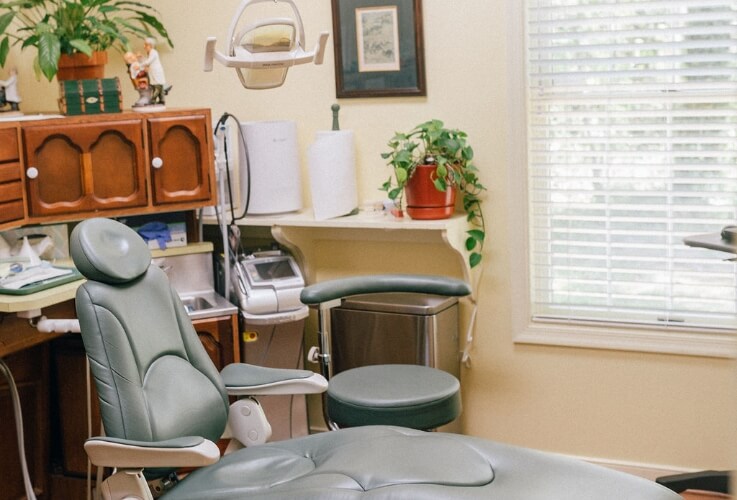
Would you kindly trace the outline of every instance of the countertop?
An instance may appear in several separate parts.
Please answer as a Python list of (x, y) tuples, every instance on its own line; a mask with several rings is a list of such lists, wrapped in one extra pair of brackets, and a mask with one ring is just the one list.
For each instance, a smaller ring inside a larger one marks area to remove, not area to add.
[[(10, 313), (37, 310), (75, 298), (77, 288), (86, 280), (81, 279), (28, 295), (0, 295), (0, 313)], [(205, 253), (212, 252), (214, 246), (209, 242), (193, 243), (183, 247), (176, 247), (163, 250), (152, 250), (152, 258), (157, 258), (197, 253)], [(72, 263), (67, 262), (55, 262), (55, 264), (68, 265)]]

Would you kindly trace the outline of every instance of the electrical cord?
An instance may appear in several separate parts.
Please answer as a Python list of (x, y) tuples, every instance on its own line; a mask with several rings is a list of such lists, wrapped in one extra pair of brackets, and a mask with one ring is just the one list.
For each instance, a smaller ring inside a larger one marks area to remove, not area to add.
[(229, 159), (227, 145), (227, 141), (224, 141), (224, 152), (226, 164), (226, 180), (228, 188), (228, 195), (231, 201), (231, 224), (246, 217), (250, 205), (251, 191), (251, 181), (250, 166), (247, 160), (247, 155), (248, 149), (243, 132), (241, 122), (235, 116), (228, 112), (224, 112), (215, 126), (217, 131), (220, 126), (225, 124), (229, 118), (236, 122), (238, 131), (238, 136), (244, 151), (246, 158), (241, 160), (245, 166), (245, 172), (247, 183), (246, 199), (242, 213), (236, 218), (232, 200), (232, 184), (230, 176)]
[(9, 368), (2, 358), (0, 358), (0, 370), (8, 381), (14, 412), (17, 435), (19, 454), (27, 500), (36, 500), (35, 493), (30, 479), (25, 452), (23, 425), (20, 399), (14, 379)]

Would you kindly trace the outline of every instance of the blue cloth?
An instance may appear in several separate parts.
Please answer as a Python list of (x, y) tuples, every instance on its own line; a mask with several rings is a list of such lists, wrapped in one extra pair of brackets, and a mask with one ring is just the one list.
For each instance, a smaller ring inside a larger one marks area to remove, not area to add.
[(160, 222), (151, 222), (143, 225), (137, 231), (140, 236), (148, 243), (151, 240), (156, 240), (158, 243), (159, 249), (167, 249), (166, 242), (171, 242), (171, 234), (167, 224)]

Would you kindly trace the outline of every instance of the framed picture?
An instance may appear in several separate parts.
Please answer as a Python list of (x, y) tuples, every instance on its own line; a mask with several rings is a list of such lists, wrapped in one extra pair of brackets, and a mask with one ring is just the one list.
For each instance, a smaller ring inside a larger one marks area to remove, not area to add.
[(336, 93), (338, 98), (404, 96), (425, 96), (426, 92), (421, 0), (332, 0), (332, 6), (336, 75)]

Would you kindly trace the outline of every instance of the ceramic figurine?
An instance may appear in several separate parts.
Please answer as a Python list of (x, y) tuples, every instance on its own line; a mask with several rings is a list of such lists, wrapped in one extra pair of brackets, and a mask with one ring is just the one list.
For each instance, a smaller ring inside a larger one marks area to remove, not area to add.
[(148, 73), (143, 69), (138, 56), (132, 52), (126, 52), (123, 57), (127, 65), (129, 76), (134, 87), (139, 94), (139, 99), (133, 104), (132, 108), (140, 108), (151, 104), (152, 90), (149, 81)]
[[(21, 100), (17, 90), (17, 69), (13, 67), (10, 71), (10, 77), (6, 80), (0, 80), (0, 112), (7, 111), (19, 112), (19, 104)], [(11, 107), (8, 110), (4, 109), (7, 104)]]
[(166, 84), (164, 69), (160, 61), (159, 55), (156, 49), (156, 40), (150, 37), (145, 39), (144, 44), (144, 48), (147, 54), (144, 60), (141, 61), (142, 68), (148, 73), (149, 83), (152, 89), (151, 104), (157, 104), (164, 105), (166, 96), (171, 88), (171, 86)]

